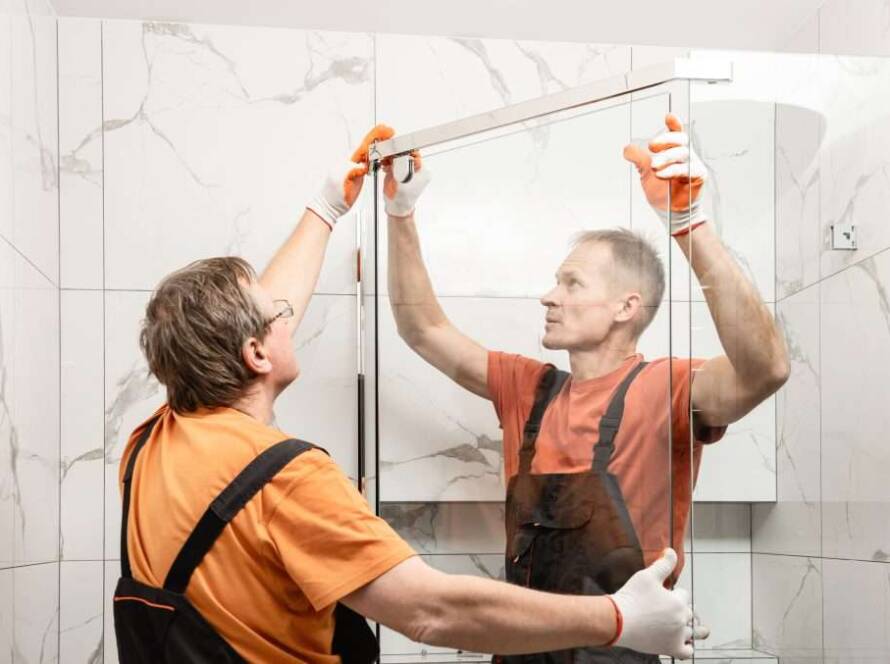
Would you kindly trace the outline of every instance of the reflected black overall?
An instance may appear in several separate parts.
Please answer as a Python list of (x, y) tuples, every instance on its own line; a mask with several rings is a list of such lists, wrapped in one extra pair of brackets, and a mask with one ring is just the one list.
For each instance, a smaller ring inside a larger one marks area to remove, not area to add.
[[(162, 588), (151, 587), (132, 578), (127, 546), (127, 529), (131, 483), (136, 459), (155, 425), (156, 419), (147, 425), (128, 461), (124, 479), (123, 512), (121, 532), (121, 560), (122, 574), (114, 594), (114, 619), (120, 664), (240, 663), (245, 661), (207, 622), (185, 596), (185, 590), (193, 573), (227, 524), (259, 490), (295, 457), (311, 449), (319, 449), (309, 443), (292, 439), (279, 442), (256, 457), (212, 502), (191, 533), (173, 563)], [(342, 604), (335, 608), (335, 629), (331, 653), (340, 655), (344, 664), (369, 664), (377, 660), (378, 650), (376, 639), (365, 619)], [(237, 578), (237, 570), (233, 570), (233, 578)]]
[[(548, 365), (538, 385), (535, 402), (525, 427), (520, 454), (519, 470), (508, 485), (506, 509), (506, 575), (509, 582), (538, 590), (566, 594), (601, 595), (614, 593), (635, 573), (645, 567), (641, 548), (616, 478), (608, 470), (616, 436), (622, 417), (627, 389), (646, 363), (641, 361), (617, 388), (599, 425), (599, 440), (594, 448), (592, 468), (582, 473), (533, 475), (530, 471), (538, 434), (546, 407), (559, 393), (570, 375)], [(620, 648), (580, 648), (537, 654), (495, 657), (496, 662), (508, 664), (658, 664), (659, 657)]]

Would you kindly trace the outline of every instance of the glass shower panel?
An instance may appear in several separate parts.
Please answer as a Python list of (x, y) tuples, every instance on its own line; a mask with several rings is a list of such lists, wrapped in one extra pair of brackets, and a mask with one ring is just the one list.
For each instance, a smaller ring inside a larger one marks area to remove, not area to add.
[[(593, 414), (586, 428), (567, 441), (540, 441), (547, 458), (532, 464), (532, 472), (586, 472), (590, 468), (600, 415), (611, 394), (585, 402), (582, 397), (619, 381), (641, 358), (652, 364), (631, 389), (609, 470), (618, 476), (628, 512), (648, 563), (669, 545), (681, 552), (684, 514), (672, 507), (677, 481), (671, 482), (673, 419), (671, 393), (676, 361), (671, 332), (673, 316), (670, 240), (661, 220), (648, 208), (636, 171), (622, 156), (627, 143), (644, 144), (663, 129), (667, 112), (687, 115), (689, 83), (677, 80), (636, 93), (424, 148), (422, 162), (433, 178), (418, 204), (415, 219), (422, 253), (436, 299), (451, 324), (489, 351), (505, 353), (503, 366), (531, 371), (531, 383), (503, 375), (493, 400), (478, 396), (456, 383), (459, 359), (451, 357), (443, 372), (428, 363), (401, 338), (392, 311), (387, 281), (390, 252), (388, 223), (384, 209), (382, 169), (376, 175), (377, 208), (364, 237), (374, 236), (363, 257), (364, 270), (366, 403), (365, 438), (369, 497), (378, 510), (429, 564), (446, 572), (504, 578), (506, 483), (518, 465), (518, 434), (531, 406), (539, 363), (550, 363), (567, 372), (585, 366), (585, 355), (603, 356), (608, 370), (585, 380), (570, 379), (563, 389), (582, 398), (580, 409)], [(664, 297), (642, 303), (648, 323), (637, 342), (609, 325), (556, 332), (545, 328), (546, 303), (558, 317), (596, 321), (616, 292), (639, 291), (646, 257), (629, 249), (622, 278), (607, 253), (600, 253), (604, 236), (575, 248), (579, 234), (624, 229), (642, 236), (657, 253), (663, 266)], [(420, 645), (384, 628), (380, 631), (383, 661), (414, 662), (484, 660), (485, 656)], [(543, 298), (555, 285), (555, 275), (572, 250), (573, 262), (593, 275), (589, 287), (600, 296)], [(429, 307), (427, 301), (400, 301), (398, 307)], [(505, 393), (517, 389), (518, 408)]]

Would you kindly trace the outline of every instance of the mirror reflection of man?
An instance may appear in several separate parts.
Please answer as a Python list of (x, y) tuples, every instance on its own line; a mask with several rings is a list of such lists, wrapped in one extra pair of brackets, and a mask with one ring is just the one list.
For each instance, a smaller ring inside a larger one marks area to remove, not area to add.
[[(589, 594), (608, 594), (674, 542), (682, 543), (703, 445), (720, 440), (729, 424), (738, 420), (779, 389), (790, 373), (784, 341), (771, 315), (704, 215), (700, 201), (706, 173), (677, 117), (666, 116), (666, 130), (645, 147), (627, 145), (623, 156), (637, 167), (645, 196), (689, 261), (696, 274), (726, 354), (709, 359), (645, 358), (637, 350), (638, 339), (654, 318), (665, 291), (665, 274), (661, 259), (645, 239), (626, 229), (592, 231), (581, 235), (556, 272), (556, 285), (540, 300), (546, 309), (544, 348), (568, 351), (570, 374), (528, 357), (488, 350), (453, 326), (439, 305), (421, 255), (413, 208), (431, 176), (415, 152), (412, 178), (396, 178), (391, 160), (385, 161), (384, 202), (389, 221), (389, 296), (400, 336), (421, 357), (469, 391), (492, 402), (503, 430), (507, 533), (506, 574), (510, 582), (543, 590)], [(657, 662), (659, 658), (625, 650), (578, 649), (532, 656), (504, 657), (503, 662)]]

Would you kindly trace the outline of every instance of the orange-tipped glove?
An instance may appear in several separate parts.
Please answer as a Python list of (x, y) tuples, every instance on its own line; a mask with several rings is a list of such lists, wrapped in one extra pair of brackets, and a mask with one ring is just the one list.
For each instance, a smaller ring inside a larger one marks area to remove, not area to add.
[(369, 149), (373, 142), (390, 139), (395, 134), (392, 129), (384, 125), (376, 125), (364, 138), (361, 144), (351, 156), (351, 160), (331, 169), (320, 191), (306, 207), (311, 210), (320, 217), (333, 229), (338, 219), (348, 212), (360, 194), (365, 176), (369, 168)]
[(384, 186), (384, 205), (387, 215), (393, 217), (407, 217), (413, 214), (417, 201), (431, 179), (429, 169), (423, 168), (421, 154), (415, 150), (410, 155), (384, 160), (382, 166), (385, 173)]
[(701, 204), (701, 192), (706, 180), (706, 169), (699, 157), (689, 147), (689, 137), (678, 118), (672, 114), (668, 114), (665, 119), (667, 131), (652, 139), (648, 145), (648, 150), (634, 144), (626, 145), (623, 157), (635, 165), (640, 175), (641, 185), (649, 203), (665, 224), (672, 236), (683, 235), (707, 220)]

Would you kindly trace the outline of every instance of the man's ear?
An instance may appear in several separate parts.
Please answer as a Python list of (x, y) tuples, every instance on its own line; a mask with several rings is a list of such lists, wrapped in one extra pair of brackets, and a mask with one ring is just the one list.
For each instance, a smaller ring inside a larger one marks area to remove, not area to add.
[(630, 320), (636, 315), (638, 310), (642, 307), (642, 299), (639, 293), (633, 292), (628, 294), (624, 298), (622, 308), (616, 313), (615, 320), (618, 322), (626, 322)]
[(241, 352), (243, 361), (251, 372), (258, 375), (262, 375), (270, 373), (272, 369), (272, 365), (267, 353), (261, 341), (255, 337), (251, 337), (242, 344)]

